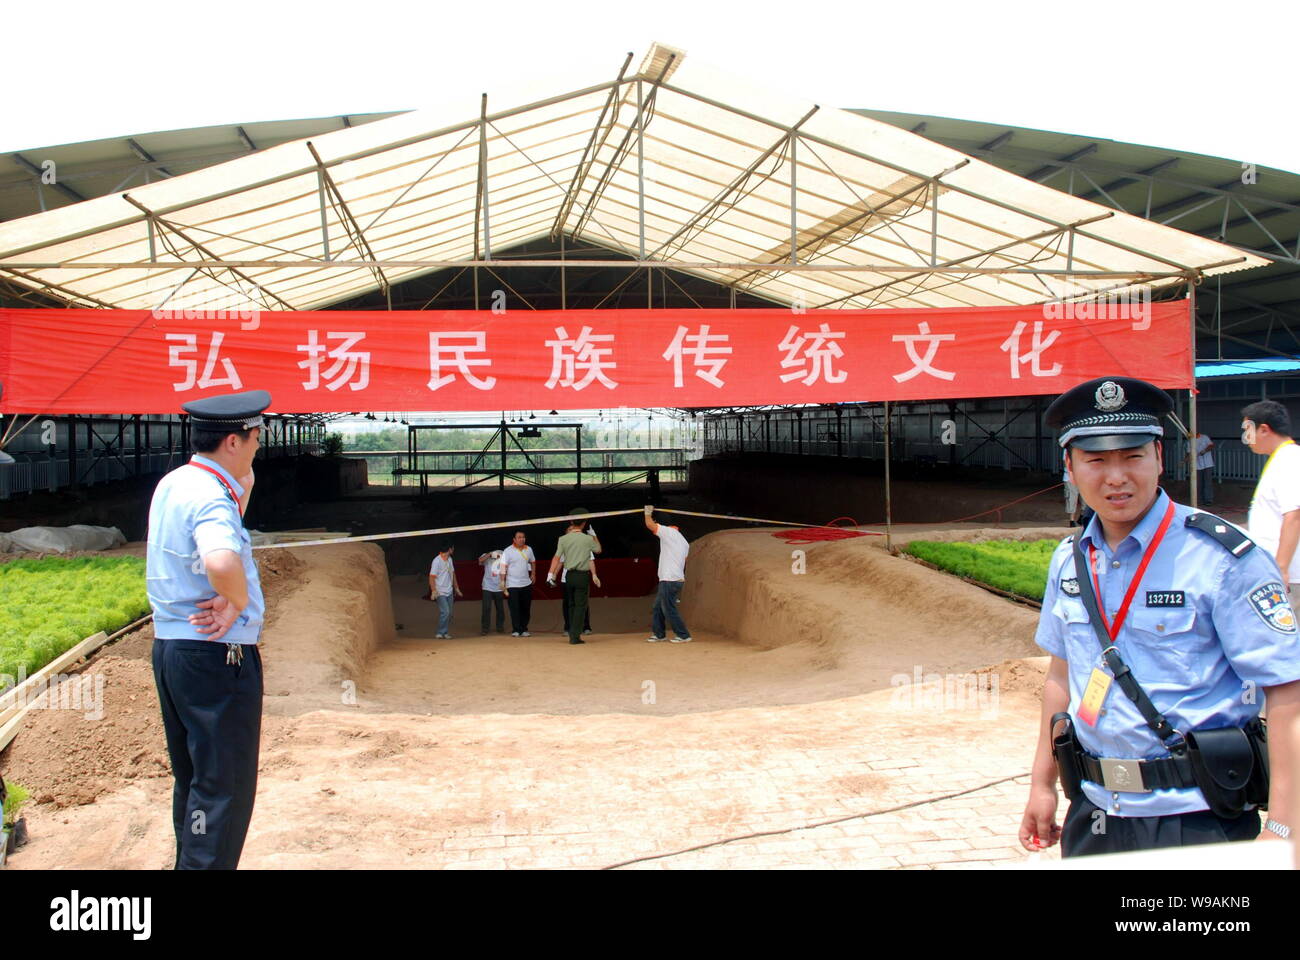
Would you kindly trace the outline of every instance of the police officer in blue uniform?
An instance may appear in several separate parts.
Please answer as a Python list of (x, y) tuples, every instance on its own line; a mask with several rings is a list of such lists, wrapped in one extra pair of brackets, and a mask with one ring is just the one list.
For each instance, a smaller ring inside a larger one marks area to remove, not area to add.
[(242, 521), (254, 484), (253, 459), (258, 449), (264, 411), (272, 400), (264, 390), (194, 400), (182, 406), (190, 416), (192, 460), (164, 476), (155, 490), (150, 508), (146, 579), (154, 620), (153, 667), (174, 777), (173, 816), (176, 841), (175, 869), (234, 869), (238, 864), (253, 810), (259, 755), (263, 689), (262, 666), (257, 645), (264, 615), (264, 601), (248, 535)]
[[(1158, 485), (1163, 468), (1162, 419), (1173, 408), (1168, 394), (1144, 381), (1117, 377), (1089, 381), (1060, 396), (1047, 410), (1046, 423), (1060, 430), (1066, 465), (1094, 516), (1079, 534), (1062, 542), (1052, 557), (1036, 641), (1051, 656), (1029, 798), (1019, 832), (1020, 843), (1031, 852), (1060, 841), (1064, 857), (1261, 837), (1260, 806), (1269, 805), (1264, 837), (1289, 836), (1294, 787), (1295, 721), (1300, 715), (1300, 636), (1276, 562), (1237, 528), (1217, 517), (1174, 503)], [(1062, 826), (1056, 823), (1058, 777), (1071, 803)], [(1268, 707), (1267, 732), (1258, 721), (1265, 701)]]

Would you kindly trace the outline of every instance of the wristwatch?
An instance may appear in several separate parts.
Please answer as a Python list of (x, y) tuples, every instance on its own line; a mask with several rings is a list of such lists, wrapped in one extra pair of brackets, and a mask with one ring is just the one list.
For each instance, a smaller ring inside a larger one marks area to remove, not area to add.
[(1270, 818), (1265, 823), (1265, 829), (1269, 830), (1283, 839), (1290, 839), (1291, 833), (1291, 828)]

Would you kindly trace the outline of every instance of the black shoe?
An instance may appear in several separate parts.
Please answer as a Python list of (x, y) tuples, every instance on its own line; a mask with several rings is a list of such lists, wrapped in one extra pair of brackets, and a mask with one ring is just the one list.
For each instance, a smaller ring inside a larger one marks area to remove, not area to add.
[(585, 644), (585, 641), (580, 639), (570, 639), (569, 641), (570, 645)]

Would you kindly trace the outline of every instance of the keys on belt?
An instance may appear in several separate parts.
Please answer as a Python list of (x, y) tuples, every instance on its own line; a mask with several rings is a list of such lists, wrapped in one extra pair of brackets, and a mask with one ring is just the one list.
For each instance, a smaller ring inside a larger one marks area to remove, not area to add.
[(1160, 789), (1195, 787), (1196, 783), (1189, 758), (1185, 755), (1149, 760), (1141, 760), (1122, 758), (1097, 758), (1085, 753), (1080, 753), (1083, 779), (1103, 785), (1108, 792), (1148, 793)]

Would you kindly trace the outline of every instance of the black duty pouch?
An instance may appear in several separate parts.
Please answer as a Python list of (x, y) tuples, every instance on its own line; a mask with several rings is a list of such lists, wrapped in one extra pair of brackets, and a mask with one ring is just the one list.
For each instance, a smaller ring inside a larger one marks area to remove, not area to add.
[(1250, 781), (1247, 786), (1247, 802), (1266, 810), (1268, 806), (1270, 783), (1270, 771), (1267, 738), (1267, 723), (1261, 716), (1249, 722), (1246, 726), (1254, 756), (1254, 765)]
[[(1082, 770), (1080, 758), (1081, 746), (1074, 731), (1072, 719), (1068, 713), (1062, 712), (1053, 715), (1050, 722), (1052, 754), (1057, 766), (1061, 787), (1066, 799), (1072, 801), (1081, 794)], [(1058, 733), (1058, 724), (1062, 725)]]
[(1252, 737), (1245, 728), (1228, 727), (1216, 729), (1188, 732), (1185, 737), (1194, 777), (1212, 812), (1222, 818), (1234, 819), (1241, 815), (1250, 799), (1248, 789), (1257, 766), (1256, 751)]

